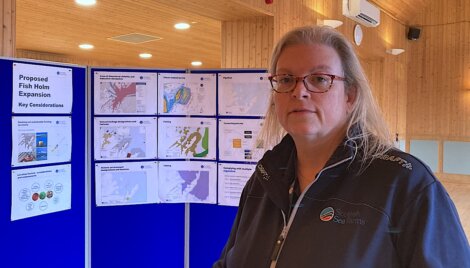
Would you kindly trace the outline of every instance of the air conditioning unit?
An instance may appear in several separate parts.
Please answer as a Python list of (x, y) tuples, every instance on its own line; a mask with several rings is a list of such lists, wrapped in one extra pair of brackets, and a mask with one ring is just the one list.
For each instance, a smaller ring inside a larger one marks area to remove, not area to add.
[(350, 18), (367, 27), (377, 27), (380, 23), (380, 10), (375, 6), (365, 0), (343, 0), (343, 15)]

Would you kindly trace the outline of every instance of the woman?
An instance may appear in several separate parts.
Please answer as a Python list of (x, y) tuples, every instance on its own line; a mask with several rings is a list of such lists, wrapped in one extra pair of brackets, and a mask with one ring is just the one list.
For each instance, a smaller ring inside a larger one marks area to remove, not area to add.
[(455, 208), (443, 187), (424, 164), (412, 156), (393, 148), (389, 133), (376, 107), (366, 78), (352, 47), (345, 37), (330, 27), (308, 27), (293, 29), (281, 39), (274, 49), (270, 68), (273, 93), (271, 99), (272, 104), (267, 113), (263, 138), (267, 144), (278, 143), (273, 149), (265, 153), (243, 191), (234, 225), (221, 257), (213, 267), (453, 267), (470, 267), (470, 249)]

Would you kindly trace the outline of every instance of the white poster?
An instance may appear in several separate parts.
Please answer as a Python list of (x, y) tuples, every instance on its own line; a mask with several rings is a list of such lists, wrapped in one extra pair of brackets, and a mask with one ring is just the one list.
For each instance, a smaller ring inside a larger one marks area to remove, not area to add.
[(157, 190), (157, 186), (158, 166), (157, 162), (125, 162), (115, 163), (101, 163), (95, 164), (95, 174), (96, 206), (110, 206), (155, 203), (158, 203)]
[(271, 87), (267, 73), (219, 73), (218, 78), (218, 95), (219, 115), (242, 116), (264, 116), (268, 107), (271, 91)]
[(213, 118), (166, 118), (159, 118), (158, 147), (158, 157), (165, 159), (205, 159), (216, 160), (216, 120)]
[(159, 162), (158, 191), (159, 199), (165, 203), (181, 203), (185, 202), (190, 203), (205, 203), (216, 204), (216, 195), (217, 167), (215, 162), (189, 161), (171, 161), (167, 162)]
[(71, 113), (72, 107), (73, 90), (72, 75), (72, 68), (66, 68), (31, 64), (17, 63), (13, 63), (13, 94), (12, 113), (45, 113), (49, 114), (58, 113)]
[(259, 132), (263, 124), (263, 119), (219, 119), (219, 159), (223, 161), (233, 161), (256, 162), (260, 159), (265, 151), (257, 140)]
[(255, 170), (256, 165), (234, 164), (218, 163), (218, 204), (223, 205), (234, 206), (238, 206), (242, 191), (246, 183), (252, 175)]
[(71, 164), (61, 165), (33, 168), (29, 168), (12, 170), (12, 194), (11, 221), (45, 214), (66, 210), (71, 208)]
[(127, 72), (102, 72), (98, 71), (94, 73), (94, 110), (95, 114), (126, 114), (130, 115), (137, 114), (157, 115), (157, 74), (146, 72), (137, 73)]
[(96, 160), (109, 160), (132, 159), (157, 159), (157, 122), (156, 118), (148, 117), (143, 117), (139, 118), (133, 117), (96, 117), (94, 120), (94, 156)]
[(71, 119), (69, 116), (45, 117), (26, 117), (14, 116), (12, 119), (12, 166), (22, 166), (62, 162), (67, 162), (71, 160), (72, 135), (71, 126)]
[(159, 114), (172, 115), (197, 115), (216, 116), (216, 74), (187, 74), (165, 73), (159, 73), (158, 76), (158, 110)]

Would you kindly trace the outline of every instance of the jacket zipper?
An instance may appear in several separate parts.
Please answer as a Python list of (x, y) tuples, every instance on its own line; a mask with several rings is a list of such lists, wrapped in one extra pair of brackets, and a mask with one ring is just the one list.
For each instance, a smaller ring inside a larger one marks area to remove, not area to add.
[(330, 169), (339, 165), (352, 159), (352, 156), (335, 163), (322, 169), (316, 176), (314, 181), (310, 183), (307, 187), (301, 194), (295, 204), (291, 214), (289, 216), (289, 220), (286, 225), (286, 217), (285, 213), (281, 210), (282, 216), (283, 216), (284, 226), (276, 242), (271, 259), (271, 263), (270, 268), (275, 268), (277, 264), (278, 259), (283, 247), (283, 245), (296, 214), (300, 204), (305, 194), (308, 190), (318, 179), (324, 171)]

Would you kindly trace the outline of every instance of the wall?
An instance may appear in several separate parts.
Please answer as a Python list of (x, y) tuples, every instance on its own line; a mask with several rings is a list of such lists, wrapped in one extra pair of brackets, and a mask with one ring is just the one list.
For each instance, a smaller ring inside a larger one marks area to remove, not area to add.
[[(222, 68), (268, 68), (270, 54), (274, 44), (284, 33), (294, 27), (310, 24), (316, 24), (318, 19), (337, 19), (342, 20), (344, 24), (337, 29), (346, 35), (352, 41), (353, 29), (356, 23), (342, 15), (342, 0), (305, 0), (275, 1), (270, 5), (259, 6), (259, 1), (255, 3), (251, 0), (244, 0), (260, 8), (265, 8), (267, 12), (271, 12), (272, 16), (267, 15), (256, 19), (248, 19), (232, 21), (223, 21), (222, 26)], [(363, 43), (357, 49), (366, 72), (370, 78), (378, 102), (382, 108), (385, 117), (391, 129), (392, 134), (399, 133), (404, 138), (406, 125), (406, 82), (407, 76), (405, 68), (408, 55), (392, 56), (385, 53), (386, 48), (397, 47), (406, 48), (405, 27), (382, 13), (380, 26), (373, 28), (363, 27), (364, 35)]]
[(442, 164), (442, 145), (444, 140), (463, 141), (470, 142), (470, 5), (470, 1), (451, 0), (447, 1), (430, 1), (424, 10), (416, 16), (416, 21), (420, 21), (421, 35), (419, 39), (410, 43), (409, 50), (410, 58), (407, 69), (408, 77), (407, 88), (408, 107), (407, 116), (407, 136), (411, 139), (418, 139), (437, 140), (439, 144), (439, 163), (437, 177), (441, 179), (454, 200), (459, 211), (466, 233), (470, 238), (470, 176), (449, 174), (443, 173)]
[(15, 28), (16, 20), (15, 16), (16, 4), (16, 0), (3, 0), (0, 4), (0, 23), (2, 23), (2, 29), (0, 29), (0, 56), (13, 57), (15, 56)]

